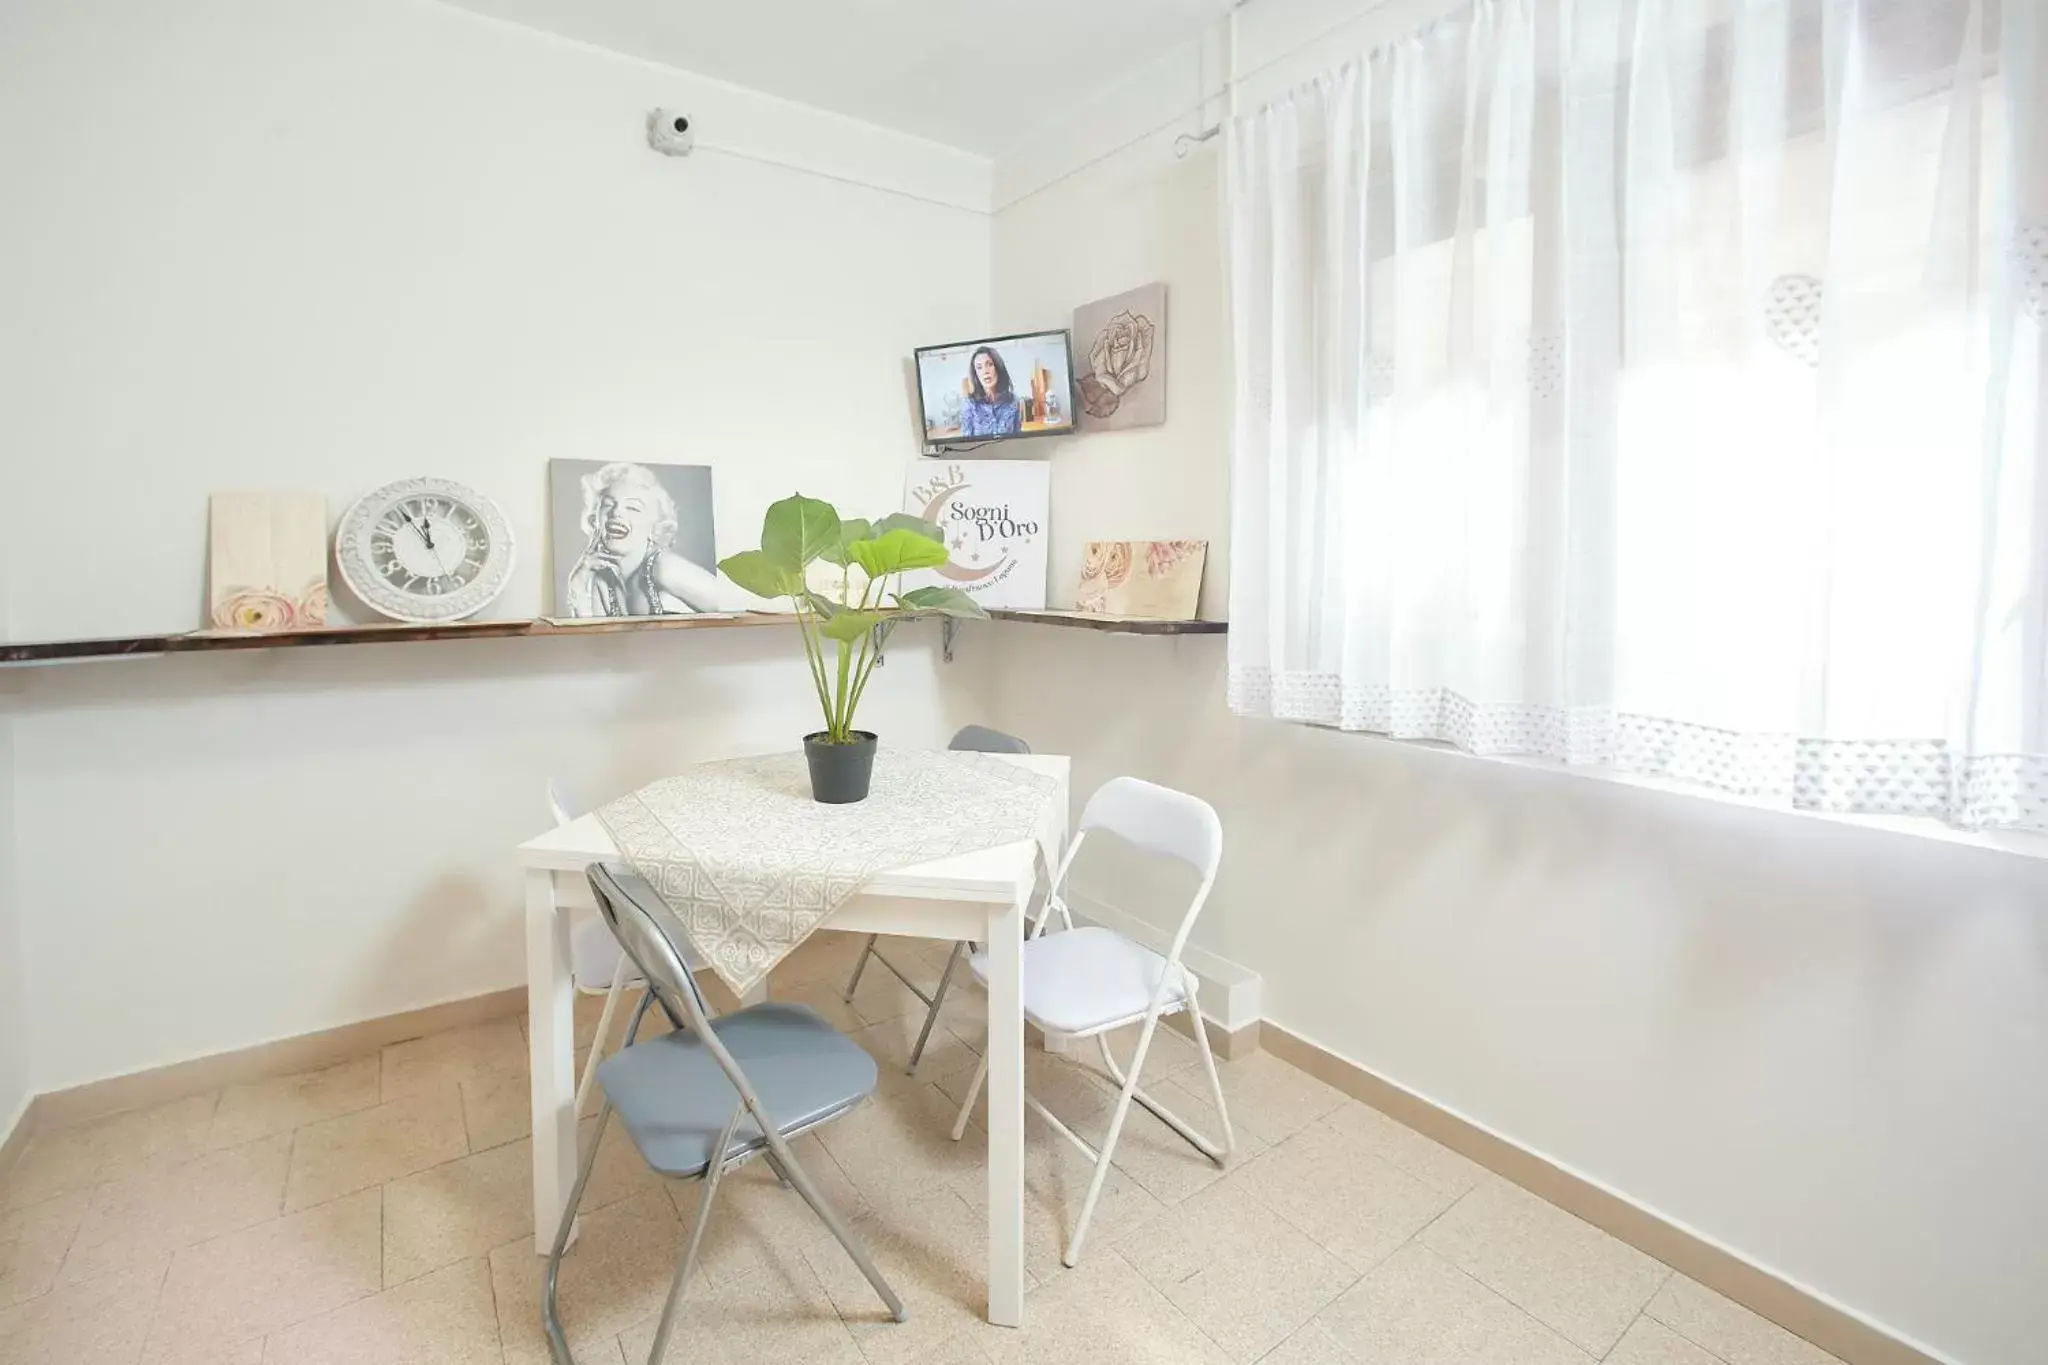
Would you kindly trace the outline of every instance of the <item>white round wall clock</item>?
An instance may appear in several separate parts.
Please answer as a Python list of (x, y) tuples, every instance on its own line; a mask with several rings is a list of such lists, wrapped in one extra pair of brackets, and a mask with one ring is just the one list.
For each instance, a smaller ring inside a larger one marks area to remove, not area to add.
[(444, 479), (416, 478), (389, 483), (360, 497), (342, 517), (336, 533), (336, 560), (345, 583), (371, 608), (394, 619), (416, 623), (449, 622), (469, 617), (493, 601), (508, 585), (516, 552), (509, 522), (495, 501), (461, 484)]

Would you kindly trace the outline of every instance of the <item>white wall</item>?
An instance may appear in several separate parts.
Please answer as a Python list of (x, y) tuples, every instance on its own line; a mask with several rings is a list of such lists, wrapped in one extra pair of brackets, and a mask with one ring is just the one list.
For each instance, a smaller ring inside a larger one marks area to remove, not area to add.
[[(1233, 719), (1226, 713), (1223, 641), (1119, 639), (1045, 628), (1009, 629), (997, 641), (995, 724), (1077, 757), (1076, 791), (1123, 771), (1198, 791), (1220, 807), (1230, 838), (1224, 873), (1198, 943), (1261, 973), (1268, 1017), (1952, 1359), (1983, 1365), (2038, 1363), (2048, 1332), (2048, 1238), (2048, 862), (1357, 736)], [(1084, 539), (1106, 536), (1207, 536), (1213, 547), (1204, 610), (1222, 614), (1228, 494), (1224, 285), (1215, 211), (1219, 171), (1214, 145), (1176, 162), (1170, 139), (1199, 121), (1170, 99), (1150, 107), (1129, 90), (1103, 96), (1126, 132), (1159, 129), (1117, 152), (1104, 124), (1078, 119), (1069, 143), (1063, 172), (1056, 137), (1034, 139), (1030, 159), (998, 164), (995, 234), (995, 321), (1006, 329), (1063, 324), (1076, 304), (1159, 278), (1169, 282), (1169, 422), (1161, 429), (1064, 441), (1054, 456), (1052, 576), (1070, 597)], [(1246, 26), (1288, 18), (1287, 0), (1263, 0), (1242, 12)], [(1302, 60), (1269, 47), (1268, 72)]]
[[(201, 620), (206, 492), (232, 486), (322, 489), (333, 511), (381, 480), (426, 471), (474, 482), (511, 510), (526, 563), (501, 612), (529, 616), (540, 607), (545, 464), (553, 456), (709, 461), (716, 466), (721, 541), (737, 545), (756, 530), (760, 507), (800, 477), (819, 496), (894, 496), (915, 437), (902, 371), (909, 348), (945, 327), (973, 326), (986, 312), (986, 224), (981, 215), (708, 150), (674, 161), (647, 149), (640, 124), (656, 102), (696, 111), (708, 139), (761, 128), (845, 134), (846, 122), (418, 0), (325, 5), (314, 0), (16, 0), (7, 11), (0, 104), (10, 126), (0, 257), (20, 265), (6, 324), (8, 525), (15, 564), (51, 569), (15, 577), (10, 628), (17, 639), (186, 627)], [(867, 158), (974, 170), (981, 162), (873, 129)]]
[[(712, 463), (722, 551), (752, 543), (764, 504), (799, 487), (866, 515), (897, 506), (915, 437), (903, 366), (914, 345), (984, 327), (988, 300), (987, 163), (929, 144), (417, 0), (14, 0), (0, 12), (0, 253), (8, 303), (0, 313), (0, 538), (13, 569), (6, 624), (15, 639), (189, 628), (201, 623), (206, 492), (236, 486), (322, 489), (334, 516), (358, 492), (395, 476), (433, 472), (473, 483), (505, 504), (521, 541), (522, 567), (493, 614), (527, 617), (541, 608), (545, 463), (556, 456)], [(794, 637), (758, 630), (580, 640), (419, 644), (43, 669), (19, 676), (13, 731), (20, 898), (36, 1088), (44, 1090), (521, 982), (520, 904), (506, 854), (542, 820), (541, 780), (559, 770), (600, 798), (691, 758), (787, 746), (813, 721)], [(884, 737), (925, 743), (943, 733), (944, 680), (919, 627), (905, 634), (867, 702)], [(689, 109), (712, 148), (672, 161), (645, 148), (641, 119), (657, 103)]]
[[(17, 862), (15, 844), (12, 699), (17, 687), (14, 678), (0, 672), (0, 1144), (13, 1131), (32, 1094), (26, 973), (15, 888)], [(0, 639), (5, 639), (8, 566), (6, 554), (0, 552)]]
[[(545, 824), (541, 783), (558, 772), (587, 800), (621, 793), (694, 760), (790, 747), (816, 707), (792, 637), (764, 629), (674, 635), (374, 646), (249, 658), (195, 657), (43, 673), (17, 724), (21, 898), (34, 990), (36, 1088), (49, 1089), (524, 982), (520, 898), (508, 851)], [(903, 632), (863, 706), (863, 718), (890, 741), (933, 745), (956, 723), (925, 626)]]
[[(15, 855), (12, 767), (12, 724), (4, 709), (0, 709), (0, 1142), (12, 1131), (32, 1094), (26, 989), (22, 940), (14, 891)], [(4, 691), (0, 691), (0, 708), (5, 706)]]

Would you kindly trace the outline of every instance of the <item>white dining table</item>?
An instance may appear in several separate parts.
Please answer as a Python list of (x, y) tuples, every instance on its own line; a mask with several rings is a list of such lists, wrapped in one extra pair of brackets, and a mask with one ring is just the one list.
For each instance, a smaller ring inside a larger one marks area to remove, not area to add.
[[(1021, 1326), (1024, 1291), (1023, 1215), (1024, 1073), (1023, 1066), (1022, 947), (1026, 913), (1038, 880), (1041, 848), (1031, 840), (883, 871), (822, 923), (824, 929), (982, 942), (989, 952), (987, 1320), (998, 1325)], [(577, 1172), (577, 1120), (569, 934), (571, 913), (595, 909), (587, 879), (587, 867), (621, 856), (596, 816), (586, 815), (519, 845), (514, 856), (525, 882), (531, 1067), (535, 1251), (547, 1254)], [(1051, 755), (1001, 755), (1056, 780), (1057, 825), (1065, 824), (1070, 759)]]

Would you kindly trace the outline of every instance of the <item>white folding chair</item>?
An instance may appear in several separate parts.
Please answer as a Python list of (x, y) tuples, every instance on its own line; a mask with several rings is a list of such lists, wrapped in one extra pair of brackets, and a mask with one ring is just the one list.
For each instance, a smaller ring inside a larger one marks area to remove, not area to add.
[[(845, 1001), (851, 1003), (870, 957), (877, 961), (928, 1007), (924, 1023), (909, 1055), (907, 1073), (915, 1075), (930, 1036), (936, 1024), (955, 973), (964, 955), (972, 949), (971, 943), (955, 943), (933, 991), (929, 995), (883, 954), (878, 946), (880, 935), (870, 934), (865, 944), (843, 994)], [(1024, 754), (1031, 753), (1028, 743), (1016, 737), (975, 723), (959, 729), (947, 746), (954, 751)]]
[[(605, 1001), (586, 1064), (578, 1085), (575, 1112), (581, 1113), (592, 1089), (624, 988), (643, 989), (644, 985), (601, 915), (580, 918), (571, 926), (570, 941), (571, 978), (576, 990), (586, 995), (604, 994)], [(549, 807), (558, 826), (568, 824), (584, 813), (560, 778), (550, 778), (545, 786)]]
[[(1215, 1062), (1197, 1004), (1198, 978), (1181, 962), (1186, 940), (1211, 891), (1222, 849), (1222, 826), (1213, 808), (1198, 798), (1131, 777), (1119, 777), (1099, 788), (1085, 806), (1078, 830), (1052, 882), (1046, 907), (1023, 946), (1023, 1002), (1025, 1017), (1048, 1034), (1096, 1038), (1119, 1095), (1099, 1151), (1027, 1092), (1025, 1101), (1096, 1164), (1062, 1263), (1075, 1266), (1131, 1103), (1139, 1103), (1220, 1167), (1234, 1150), (1234, 1138)], [(1089, 833), (1103, 829), (1150, 853), (1185, 863), (1201, 878), (1164, 957), (1110, 929), (1088, 926), (1045, 935), (1052, 908), (1065, 909), (1059, 894)], [(1188, 1010), (1224, 1140), (1218, 1147), (1137, 1086), (1161, 1016)], [(1142, 1020), (1128, 1075), (1118, 1066), (1108, 1043), (1108, 1031)], [(985, 1053), (951, 1132), (955, 1141), (962, 1137), (988, 1070)], [(969, 957), (970, 968), (986, 983), (989, 961), (985, 952)]]

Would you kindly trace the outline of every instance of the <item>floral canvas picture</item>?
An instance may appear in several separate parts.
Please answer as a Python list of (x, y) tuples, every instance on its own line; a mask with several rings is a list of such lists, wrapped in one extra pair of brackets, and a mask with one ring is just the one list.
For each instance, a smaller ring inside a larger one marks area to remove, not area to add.
[(209, 498), (209, 626), (216, 631), (258, 633), (317, 628), (326, 625), (328, 605), (326, 504), (321, 493), (223, 492)]
[(1073, 336), (1083, 429), (1103, 431), (1164, 424), (1166, 412), (1166, 284), (1155, 283), (1080, 307), (1074, 314)]
[(1076, 600), (1076, 609), (1083, 613), (1171, 620), (1192, 620), (1196, 616), (1207, 545), (1203, 540), (1088, 542)]

